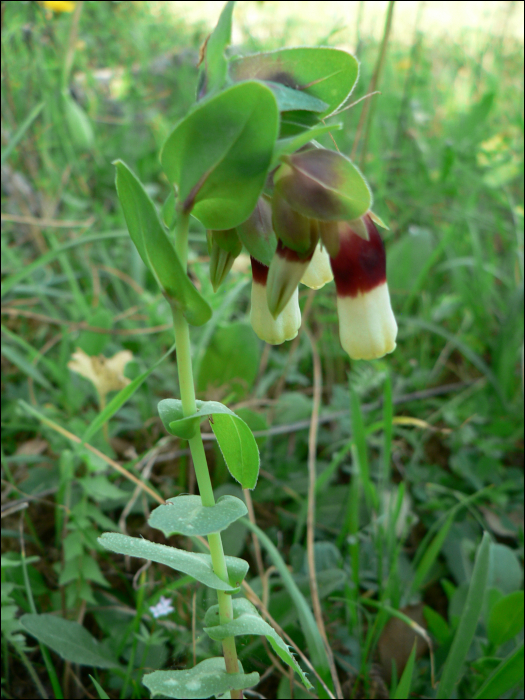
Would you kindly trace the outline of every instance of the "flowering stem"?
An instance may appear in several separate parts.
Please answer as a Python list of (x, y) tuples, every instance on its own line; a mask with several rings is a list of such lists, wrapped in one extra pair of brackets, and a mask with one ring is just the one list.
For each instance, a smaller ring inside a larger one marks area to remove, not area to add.
[[(194, 388), (189, 326), (181, 311), (173, 306), (172, 309), (176, 347), (178, 373), (183, 411), (185, 416), (193, 415), (197, 411)], [(189, 441), (198, 486), (203, 506), (208, 507), (215, 505), (215, 501), (200, 429)], [(211, 533), (208, 538), (213, 569), (217, 576), (225, 582), (229, 581), (222, 541), (220, 533)], [(187, 259), (189, 216), (181, 214), (177, 225), (175, 246), (183, 267), (187, 267)], [(234, 637), (227, 637), (222, 643), (227, 673), (239, 673), (239, 667)], [(225, 624), (233, 619), (232, 596), (224, 591), (217, 591), (220, 623)], [(232, 698), (242, 698), (242, 691), (231, 691)]]

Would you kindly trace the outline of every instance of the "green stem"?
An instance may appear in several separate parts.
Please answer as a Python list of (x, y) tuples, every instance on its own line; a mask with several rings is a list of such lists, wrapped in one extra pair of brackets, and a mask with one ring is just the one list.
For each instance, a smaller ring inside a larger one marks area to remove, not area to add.
[[(185, 416), (194, 414), (197, 410), (193, 377), (189, 326), (181, 311), (173, 306), (172, 309), (176, 347), (178, 373), (183, 411)], [(203, 507), (215, 506), (215, 501), (203, 443), (200, 428), (194, 437), (189, 440), (190, 448)], [(208, 536), (213, 569), (217, 576), (225, 582), (229, 581), (222, 541), (220, 533), (213, 533)], [(187, 266), (187, 249), (189, 216), (181, 214), (177, 226), (175, 246), (183, 267)], [(228, 673), (239, 673), (239, 667), (234, 636), (222, 641), (226, 669)], [(223, 625), (233, 619), (232, 596), (223, 591), (217, 591), (220, 621)], [(231, 691), (233, 698), (242, 698), (241, 691)]]

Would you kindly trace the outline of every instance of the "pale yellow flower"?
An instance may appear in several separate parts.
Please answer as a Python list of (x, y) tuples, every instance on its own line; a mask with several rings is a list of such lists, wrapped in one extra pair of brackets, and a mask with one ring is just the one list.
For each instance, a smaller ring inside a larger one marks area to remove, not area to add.
[(132, 360), (133, 356), (129, 350), (117, 352), (113, 357), (107, 358), (102, 355), (94, 356), (90, 356), (78, 347), (68, 365), (69, 369), (89, 380), (95, 387), (100, 399), (101, 405), (104, 405), (106, 395), (111, 391), (117, 391), (122, 389), (130, 383), (129, 379), (125, 377), (123, 373), (125, 365)]

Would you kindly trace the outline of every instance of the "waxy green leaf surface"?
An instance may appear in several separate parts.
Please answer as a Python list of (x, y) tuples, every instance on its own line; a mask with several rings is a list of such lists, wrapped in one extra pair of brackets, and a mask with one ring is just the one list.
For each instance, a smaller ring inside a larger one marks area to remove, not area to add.
[(148, 520), (150, 526), (163, 532), (167, 538), (173, 533), (177, 533), (187, 536), (203, 536), (226, 529), (229, 525), (248, 513), (247, 507), (240, 499), (230, 495), (220, 497), (215, 506), (203, 506), (199, 495), (182, 495), (168, 499), (168, 505), (161, 505), (152, 512)]
[(163, 564), (175, 570), (191, 576), (212, 589), (234, 592), (238, 590), (249, 568), (249, 564), (240, 558), (225, 556), (230, 584), (221, 580), (213, 571), (210, 555), (206, 554), (188, 552), (180, 549), (117, 533), (104, 533), (97, 541), (107, 549), (124, 555), (137, 557)]
[(184, 439), (191, 439), (195, 433), (199, 424), (204, 418), (211, 417), (210, 422), (231, 475), (240, 483), (243, 488), (253, 489), (257, 481), (259, 468), (259, 453), (256, 441), (251, 431), (244, 421), (224, 405), (217, 402), (207, 402), (197, 401), (197, 413), (185, 417), (181, 401), (174, 399), (165, 399), (159, 403), (158, 408), (161, 419), (167, 431)]
[(222, 697), (231, 690), (242, 690), (256, 685), (259, 681), (259, 675), (256, 671), (245, 675), (239, 661), (240, 672), (232, 674), (226, 672), (224, 657), (216, 657), (214, 658), (206, 659), (190, 669), (184, 670), (157, 671), (145, 675), (142, 680), (144, 684), (150, 691), (153, 697), (160, 695), (170, 698), (185, 698), (189, 700), (212, 697)]
[(118, 196), (123, 209), (129, 233), (144, 263), (150, 268), (160, 287), (175, 306), (180, 309), (189, 323), (197, 326), (206, 323), (211, 316), (211, 308), (190, 281), (167, 234), (161, 223), (155, 207), (141, 183), (124, 162), (116, 161), (116, 184)]
[(65, 660), (76, 664), (101, 668), (109, 668), (118, 667), (116, 660), (110, 657), (106, 648), (102, 649), (99, 642), (79, 623), (49, 614), (25, 614), (20, 619), (21, 626), (30, 634), (55, 652)]
[(311, 684), (289, 650), (288, 646), (271, 626), (262, 619), (254, 605), (247, 600), (242, 598), (233, 600), (234, 620), (220, 626), (219, 615), (219, 606), (215, 605), (208, 609), (205, 617), (204, 630), (213, 640), (220, 641), (230, 636), (249, 635), (264, 635), (267, 639), (275, 652), (285, 663), (296, 671), (307, 689), (313, 688)]
[(167, 140), (161, 152), (161, 162), (168, 179), (177, 186), (183, 211), (192, 213), (206, 228), (220, 230), (233, 228), (249, 217), (264, 186), (278, 132), (278, 107), (272, 91), (262, 83), (251, 81), (235, 85), (197, 105), (175, 128)]
[(256, 54), (237, 59), (230, 63), (230, 75), (235, 81), (253, 79), (280, 83), (285, 86), (315, 97), (328, 105), (320, 116), (328, 116), (344, 103), (351, 93), (357, 80), (359, 69), (358, 63), (354, 56), (342, 50), (330, 48), (301, 47)]

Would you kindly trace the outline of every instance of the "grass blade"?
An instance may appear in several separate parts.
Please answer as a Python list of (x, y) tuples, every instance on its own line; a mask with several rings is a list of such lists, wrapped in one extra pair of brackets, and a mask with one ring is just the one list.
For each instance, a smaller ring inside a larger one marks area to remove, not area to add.
[(1, 297), (8, 293), (13, 287), (28, 276), (37, 269), (53, 261), (59, 257), (61, 253), (67, 250), (78, 246), (110, 239), (121, 238), (128, 238), (129, 235), (126, 229), (112, 232), (95, 234), (88, 236), (82, 236), (77, 239), (61, 245), (36, 259), (31, 263), (23, 266), (20, 270), (8, 277), (2, 282), (1, 293)]
[(15, 133), (5, 148), (2, 149), (1, 157), (0, 160), (2, 166), (5, 162), (17, 145), (21, 140), (30, 126), (40, 113), (44, 106), (44, 102), (41, 102), (32, 110), (28, 116), (20, 126)]
[(415, 641), (408, 660), (402, 675), (396, 690), (393, 696), (393, 700), (408, 700), (412, 681), (415, 660), (416, 648), (416, 643)]
[(332, 684), (329, 663), (323, 641), (320, 634), (312, 611), (304, 596), (299, 589), (280, 553), (271, 541), (261, 529), (245, 517), (238, 521), (244, 523), (258, 538), (268, 553), (274, 565), (280, 573), (282, 581), (296, 608), (303, 633), (306, 639), (312, 664), (330, 688)]
[(472, 576), (463, 612), (447, 658), (445, 662), (441, 679), (436, 696), (440, 700), (450, 698), (460, 677), (463, 665), (472, 641), (482, 608), (489, 568), (490, 536), (486, 531), (477, 552)]

